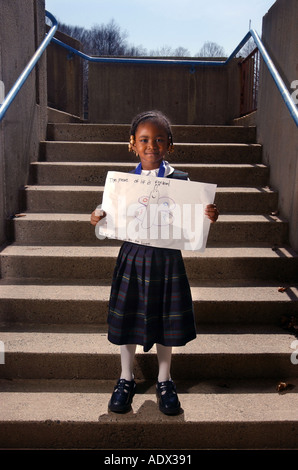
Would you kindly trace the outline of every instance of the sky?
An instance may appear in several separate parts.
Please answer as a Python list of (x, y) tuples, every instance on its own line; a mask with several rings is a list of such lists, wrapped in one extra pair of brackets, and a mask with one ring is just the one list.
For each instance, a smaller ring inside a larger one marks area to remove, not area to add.
[(262, 18), (276, 1), (274, 0), (45, 0), (46, 8), (60, 22), (73, 26), (80, 26), (88, 29), (96, 25), (106, 24), (113, 20), (120, 26), (121, 31), (127, 33), (127, 44), (137, 46), (143, 46), (147, 51), (156, 50), (168, 45), (173, 49), (181, 46), (189, 50), (191, 56), (195, 56), (206, 41), (214, 42), (223, 47), (226, 57), (230, 55), (249, 30), (250, 25), (261, 37), (262, 25)]

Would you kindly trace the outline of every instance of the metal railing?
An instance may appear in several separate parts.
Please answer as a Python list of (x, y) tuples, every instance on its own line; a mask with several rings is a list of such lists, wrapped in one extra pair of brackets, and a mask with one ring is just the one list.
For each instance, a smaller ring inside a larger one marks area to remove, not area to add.
[(75, 49), (54, 37), (57, 27), (57, 21), (52, 14), (46, 11), (46, 17), (52, 22), (52, 26), (44, 40), (8, 94), (0, 108), (0, 121), (2, 120), (7, 110), (15, 97), (27, 79), (30, 73), (35, 66), (37, 62), (48, 45), (52, 41), (84, 59), (93, 62), (112, 62), (116, 63), (149, 64), (174, 65), (181, 65), (194, 67), (199, 66), (225, 66), (233, 59), (251, 37), (252, 37), (285, 103), (289, 111), (297, 126), (298, 126), (298, 110), (289, 92), (257, 33), (254, 29), (250, 30), (226, 60), (196, 60), (168, 59), (109, 57), (98, 57), (90, 56)]
[(44, 39), (27, 65), (11, 89), (5, 98), (0, 108), (0, 123), (8, 109), (15, 98), (24, 84), (45, 50), (50, 43), (58, 27), (57, 21), (51, 13), (47, 12), (45, 13), (48, 18), (53, 23), (49, 31)]
[(258, 48), (255, 48), (249, 55), (240, 62), (241, 78), (241, 85), (240, 108), (240, 116), (243, 116), (257, 110), (257, 106), (258, 98), (259, 82), (260, 74), (260, 54)]
[(265, 64), (267, 67), (281, 95), (291, 115), (297, 126), (298, 126), (298, 110), (292, 98), (281, 77), (269, 55), (264, 46), (256, 31), (252, 29), (250, 33), (255, 42), (255, 43), (261, 54)]

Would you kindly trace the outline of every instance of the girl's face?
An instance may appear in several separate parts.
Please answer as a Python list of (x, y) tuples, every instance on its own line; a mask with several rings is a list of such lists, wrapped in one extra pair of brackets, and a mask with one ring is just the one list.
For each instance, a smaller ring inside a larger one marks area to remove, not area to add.
[(169, 140), (167, 132), (162, 126), (159, 126), (155, 123), (150, 121), (146, 121), (139, 124), (136, 131), (134, 149), (139, 156), (141, 161), (142, 167), (145, 170), (152, 170), (159, 167), (168, 149), (169, 144)]

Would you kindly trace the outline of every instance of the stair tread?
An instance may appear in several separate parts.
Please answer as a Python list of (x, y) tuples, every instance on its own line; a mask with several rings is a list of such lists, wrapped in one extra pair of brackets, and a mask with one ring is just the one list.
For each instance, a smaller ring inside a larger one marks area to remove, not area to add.
[[(113, 258), (117, 256), (119, 251), (119, 246), (89, 246), (79, 245), (57, 246), (53, 245), (49, 246), (45, 245), (24, 245), (12, 244), (7, 246), (0, 252), (0, 256), (33, 256), (31, 257), (42, 256), (71, 257), (109, 257)], [(286, 246), (279, 246), (276, 250), (269, 246), (235, 246), (224, 246), (207, 248), (204, 252), (200, 253), (182, 250), (183, 258), (201, 257), (209, 258), (257, 258), (261, 257), (266, 258), (280, 259), (289, 258), (298, 258), (298, 254), (290, 247)]]
[[(129, 168), (136, 168), (136, 162), (127, 163), (129, 162), (97, 162), (99, 161), (94, 162), (60, 161), (54, 162), (40, 161), (32, 162), (31, 165), (38, 166), (60, 166), (93, 167), (103, 168), (107, 168), (107, 171), (120, 171), (122, 170), (115, 169), (113, 170), (113, 167), (120, 168), (118, 167)], [(268, 166), (262, 163), (199, 163), (175, 163), (175, 168), (180, 169), (185, 169), (185, 171), (190, 168), (232, 168), (232, 169), (241, 167), (242, 168), (268, 168)]]
[[(87, 147), (96, 146), (100, 145), (109, 147), (110, 146), (127, 146), (129, 141), (118, 142), (120, 141), (95, 141), (80, 141), (74, 140), (70, 141), (60, 140), (56, 140), (54, 141), (40, 141), (41, 145), (52, 146), (62, 145), (65, 146), (76, 146), (81, 147), (85, 146)], [(242, 148), (254, 147), (255, 148), (260, 148), (263, 146), (258, 143), (242, 143), (234, 142), (228, 143), (214, 142), (177, 142), (174, 147), (193, 147), (197, 148), (201, 147), (204, 148), (208, 147), (223, 148), (229, 147), (233, 148), (237, 147)]]
[[(110, 291), (110, 282), (107, 280), (65, 280), (65, 283), (60, 279), (33, 279), (18, 279), (0, 280), (0, 299), (18, 299), (22, 300), (26, 299), (67, 300), (73, 301), (78, 300), (84, 300), (105, 301), (109, 299)], [(217, 281), (211, 282), (198, 282), (191, 279), (189, 280), (194, 301), (227, 302), (247, 301), (290, 302), (298, 302), (298, 285), (292, 285), (288, 283), (285, 287), (286, 291), (280, 292), (278, 289), (282, 286), (278, 283), (244, 282), (229, 282), (231, 283)]]
[[(52, 122), (48, 123), (48, 127), (66, 128), (70, 128), (76, 129), (84, 124), (82, 128), (91, 129), (116, 129), (114, 128), (124, 129), (128, 131), (130, 130), (131, 124), (127, 123), (98, 123), (86, 122), (82, 123), (64, 122)], [(174, 130), (180, 129), (185, 130), (186, 129), (196, 130), (194, 129), (203, 130), (209, 129), (212, 130), (220, 129), (229, 130), (234, 130), (236, 131), (241, 130), (246, 132), (249, 129), (255, 129), (255, 125), (247, 126), (237, 125), (213, 124), (172, 124), (171, 127)]]
[[(65, 212), (67, 213), (59, 212), (55, 213), (43, 212), (24, 212), (22, 217), (16, 217), (16, 222), (19, 223), (25, 222), (29, 220), (36, 221), (36, 220), (41, 221), (43, 220), (48, 221), (65, 221), (90, 222), (90, 215), (93, 208), (91, 208), (90, 213), (73, 213)], [(265, 214), (251, 214), (247, 213), (243, 214), (242, 213), (230, 214), (221, 214), (217, 222), (217, 223), (226, 222), (261, 222), (268, 223), (272, 222), (276, 223), (281, 222), (286, 222), (284, 219), (277, 215)]]
[[(38, 380), (0, 380), (1, 397), (7, 406), (0, 411), (0, 423), (11, 422), (17, 423), (28, 421), (34, 423), (47, 421), (72, 422), (93, 422), (99, 426), (105, 423), (153, 423), (160, 424), (169, 422), (186, 424), (195, 422), (202, 423), (210, 422), (217, 425), (221, 422), (296, 422), (298, 418), (298, 394), (289, 392), (284, 394), (276, 392), (277, 380), (272, 379), (262, 380), (207, 380), (195, 382), (176, 382), (183, 413), (175, 417), (168, 417), (159, 412), (156, 401), (154, 383), (145, 381), (137, 382), (137, 392), (134, 397), (131, 412), (121, 415), (109, 412), (107, 405), (116, 381), (82, 380)], [(297, 378), (289, 378), (288, 382), (295, 388), (298, 384)]]
[[(173, 355), (183, 356), (192, 355), (240, 355), (268, 355), (281, 354), (290, 356), (293, 351), (290, 346), (295, 340), (295, 336), (287, 331), (273, 325), (218, 325), (214, 326), (200, 325), (196, 339), (182, 347), (173, 347)], [(107, 339), (107, 334), (98, 327), (88, 327), (84, 329), (81, 325), (63, 328), (59, 325), (42, 326), (43, 331), (39, 331), (41, 327), (32, 325), (31, 329), (26, 325), (10, 326), (11, 331), (3, 328), (0, 336), (5, 346), (5, 354), (15, 353), (44, 354), (52, 355), (57, 354), (94, 355), (112, 355), (119, 354), (119, 346), (110, 343)], [(149, 356), (156, 353), (155, 346), (148, 352), (144, 354), (141, 346), (137, 346), (137, 354)]]
[[(104, 186), (91, 186), (83, 185), (85, 186), (75, 185), (42, 185), (44, 184), (36, 185), (27, 185), (24, 189), (27, 191), (66, 191), (85, 192), (89, 191), (94, 192), (100, 192), (104, 190)], [(256, 193), (261, 195), (263, 193), (276, 193), (277, 191), (271, 188), (267, 187), (262, 187), (246, 186), (244, 187), (228, 186), (226, 187), (219, 187), (215, 190), (218, 192), (251, 193)]]

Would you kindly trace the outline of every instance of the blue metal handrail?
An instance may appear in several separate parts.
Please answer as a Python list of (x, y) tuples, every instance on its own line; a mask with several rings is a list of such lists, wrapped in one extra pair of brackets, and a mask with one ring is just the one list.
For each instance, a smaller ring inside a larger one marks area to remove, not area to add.
[(194, 67), (198, 65), (200, 66), (205, 65), (215, 66), (219, 65), (220, 66), (225, 65), (232, 59), (248, 40), (250, 36), (249, 32), (245, 37), (229, 57), (229, 58), (224, 61), (215, 59), (213, 60), (199, 60), (201, 59), (193, 60), (173, 59), (143, 58), (145, 57), (139, 58), (117, 57), (111, 56), (107, 57), (95, 56), (91, 56), (77, 50), (69, 45), (66, 44), (54, 37), (51, 41), (66, 49), (70, 52), (77, 55), (85, 60), (92, 62), (104, 63), (109, 62), (117, 63), (136, 64), (144, 64), (173, 65), (181, 65), (190, 66)]
[(254, 40), (256, 44), (271, 75), (289, 111), (297, 126), (298, 126), (298, 110), (290, 94), (283, 81), (274, 64), (266, 50), (261, 40), (255, 30), (251, 29), (250, 33)]
[(256, 31), (252, 29), (248, 32), (229, 57), (225, 60), (192, 60), (137, 58), (98, 57), (90, 56), (75, 49), (54, 37), (56, 31), (58, 26), (57, 21), (51, 13), (46, 11), (46, 17), (50, 19), (52, 26), (42, 43), (23, 72), (18, 79), (8, 94), (0, 108), (0, 121), (2, 120), (8, 108), (21, 88), (44, 51), (51, 41), (63, 47), (72, 53), (77, 55), (82, 58), (91, 62), (111, 62), (116, 63), (139, 64), (181, 65), (194, 67), (204, 65), (213, 66), (225, 66), (231, 61), (252, 36), (274, 81), (289, 111), (297, 126), (298, 126), (298, 111), (296, 106), (279, 73), (273, 63)]
[(31, 59), (7, 95), (0, 107), (0, 123), (3, 118), (6, 112), (11, 104), (26, 81), (31, 72), (39, 60), (45, 50), (51, 41), (58, 27), (58, 23), (54, 16), (50, 13), (46, 11), (46, 15), (52, 24), (51, 28)]
[(298, 111), (296, 106), (280, 75), (265, 48), (255, 29), (251, 29), (242, 40), (231, 54), (226, 60), (192, 60), (164, 59), (136, 58), (98, 57), (90, 56), (77, 50), (55, 38), (52, 41), (82, 58), (91, 62), (107, 62), (133, 64), (149, 64), (172, 65), (181, 65), (194, 67), (197, 66), (225, 66), (233, 59), (251, 37), (254, 39), (256, 45), (259, 50), (268, 69), (289, 111), (297, 126), (298, 126)]

